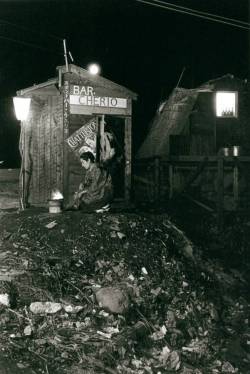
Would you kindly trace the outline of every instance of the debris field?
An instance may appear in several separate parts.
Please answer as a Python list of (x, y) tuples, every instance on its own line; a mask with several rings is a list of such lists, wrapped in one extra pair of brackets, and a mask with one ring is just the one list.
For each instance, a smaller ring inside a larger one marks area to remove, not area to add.
[[(65, 212), (61, 214), (51, 214), (43, 211), (29, 210), (22, 212), (0, 212), (0, 362), (8, 373), (112, 374), (153, 374), (176, 373), (185, 374), (250, 373), (250, 304), (248, 298), (249, 282), (244, 272), (233, 266), (225, 266), (220, 259), (211, 258), (195, 245), (167, 214), (127, 213), (84, 214), (80, 212)], [(7, 371), (11, 361), (15, 363), (15, 370)]]

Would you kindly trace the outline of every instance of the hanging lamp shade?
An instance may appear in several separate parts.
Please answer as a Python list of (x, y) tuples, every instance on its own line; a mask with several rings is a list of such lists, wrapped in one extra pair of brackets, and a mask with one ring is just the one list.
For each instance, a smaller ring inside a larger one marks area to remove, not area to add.
[(15, 97), (14, 96), (13, 100), (15, 112), (16, 118), (21, 121), (23, 121), (27, 119), (29, 112), (31, 98)]

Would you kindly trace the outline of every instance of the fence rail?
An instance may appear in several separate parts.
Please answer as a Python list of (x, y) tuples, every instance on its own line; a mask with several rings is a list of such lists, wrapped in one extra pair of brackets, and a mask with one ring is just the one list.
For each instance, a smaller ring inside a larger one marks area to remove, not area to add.
[[(134, 163), (134, 195), (141, 200), (147, 200), (149, 191), (151, 200), (157, 203), (163, 204), (184, 194), (201, 206), (207, 207), (202, 201), (202, 196), (207, 201), (211, 201), (211, 207), (207, 206), (209, 212), (215, 210), (219, 221), (223, 221), (223, 212), (226, 210), (238, 210), (246, 208), (250, 208), (247, 204), (250, 199), (250, 156), (232, 156), (216, 155), (212, 156), (173, 156), (163, 159), (159, 157), (139, 160)], [(195, 195), (194, 191), (198, 192)]]

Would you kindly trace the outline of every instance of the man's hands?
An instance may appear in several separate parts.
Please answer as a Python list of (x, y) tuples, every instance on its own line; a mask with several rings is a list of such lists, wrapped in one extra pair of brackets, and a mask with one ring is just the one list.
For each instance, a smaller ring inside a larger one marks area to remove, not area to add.
[(84, 190), (81, 190), (83, 191), (78, 191), (74, 193), (74, 200), (78, 199), (82, 198), (80, 197), (88, 191)]

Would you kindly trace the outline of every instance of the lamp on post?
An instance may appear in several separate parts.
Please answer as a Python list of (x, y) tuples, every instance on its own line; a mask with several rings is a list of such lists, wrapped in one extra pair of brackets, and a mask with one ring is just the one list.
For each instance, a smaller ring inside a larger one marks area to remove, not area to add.
[(27, 119), (29, 112), (31, 98), (15, 97), (14, 96), (13, 101), (14, 105), (15, 113), (17, 120), (23, 121)]

